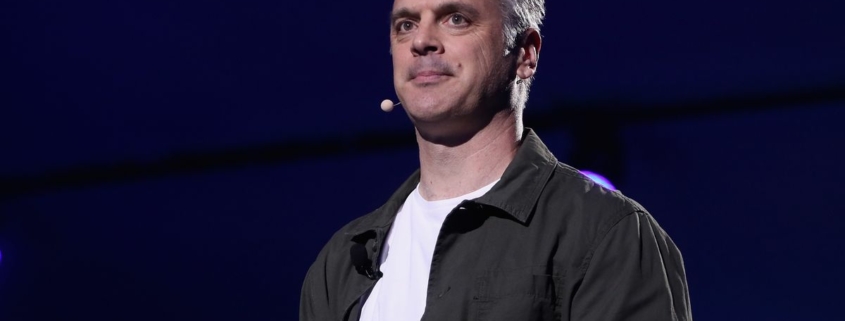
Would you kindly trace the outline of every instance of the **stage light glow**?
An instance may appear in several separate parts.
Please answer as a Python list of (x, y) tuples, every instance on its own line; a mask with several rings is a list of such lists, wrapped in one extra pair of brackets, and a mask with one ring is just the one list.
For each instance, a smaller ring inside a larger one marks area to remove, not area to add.
[(585, 170), (583, 170), (580, 172), (589, 178), (596, 183), (608, 189), (613, 190), (617, 190), (614, 186), (608, 179), (601, 175), (597, 173)]

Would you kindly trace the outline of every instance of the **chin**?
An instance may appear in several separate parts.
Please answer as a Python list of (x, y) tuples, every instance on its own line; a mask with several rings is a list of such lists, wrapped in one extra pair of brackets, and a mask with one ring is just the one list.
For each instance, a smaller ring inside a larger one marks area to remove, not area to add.
[(433, 90), (430, 88), (412, 88), (403, 95), (403, 104), (412, 118), (428, 121), (435, 121), (448, 118), (453, 115), (458, 114), (461, 107), (460, 99), (454, 99), (454, 97), (460, 97), (454, 92), (454, 88), (440, 88)]
[(411, 118), (415, 122), (423, 122), (428, 123), (442, 121), (447, 119), (455, 113), (455, 106), (454, 105), (439, 99), (431, 98), (427, 98), (423, 99), (411, 99), (405, 106), (405, 108)]

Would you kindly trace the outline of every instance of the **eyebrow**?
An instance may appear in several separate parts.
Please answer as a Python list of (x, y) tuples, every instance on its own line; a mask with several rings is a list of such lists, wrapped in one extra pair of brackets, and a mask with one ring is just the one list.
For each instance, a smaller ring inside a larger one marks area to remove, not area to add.
[[(474, 19), (479, 15), (479, 11), (471, 5), (460, 2), (449, 2), (438, 5), (435, 9), (436, 16), (440, 16), (446, 13), (460, 12), (465, 13), (468, 17), (466, 18)], [(413, 11), (407, 7), (403, 7), (391, 13), (390, 20), (391, 25), (395, 24), (396, 21), (403, 18), (415, 18), (420, 16), (420, 13)]]

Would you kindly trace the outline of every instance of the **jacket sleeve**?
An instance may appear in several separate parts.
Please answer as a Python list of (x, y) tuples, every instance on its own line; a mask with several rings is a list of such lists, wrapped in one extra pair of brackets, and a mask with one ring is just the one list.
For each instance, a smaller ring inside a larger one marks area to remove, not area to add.
[(692, 321), (688, 289), (683, 262), (680, 251), (669, 237), (659, 226), (648, 213), (634, 212), (622, 218), (595, 245), (591, 255), (585, 262), (583, 280), (573, 299), (572, 306), (572, 320), (579, 321), (640, 320), (656, 321), (667, 320)]
[(332, 320), (331, 311), (329, 307), (329, 298), (326, 278), (327, 252), (327, 245), (320, 253), (315, 261), (308, 270), (301, 291), (299, 317), (300, 321)]

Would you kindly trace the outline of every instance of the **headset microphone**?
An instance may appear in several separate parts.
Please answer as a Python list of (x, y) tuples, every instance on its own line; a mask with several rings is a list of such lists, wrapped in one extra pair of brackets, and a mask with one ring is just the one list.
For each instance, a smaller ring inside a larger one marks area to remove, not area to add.
[(395, 106), (397, 106), (401, 105), (401, 102), (397, 103), (393, 103), (391, 100), (387, 99), (385, 99), (385, 100), (381, 102), (380, 106), (383, 111), (386, 112), (391, 112)]

